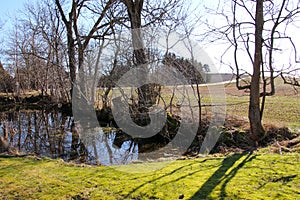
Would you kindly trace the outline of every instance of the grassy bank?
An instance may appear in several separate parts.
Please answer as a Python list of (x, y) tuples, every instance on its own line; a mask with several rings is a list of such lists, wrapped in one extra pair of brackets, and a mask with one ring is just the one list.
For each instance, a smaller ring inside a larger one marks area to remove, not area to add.
[[(136, 164), (122, 167), (88, 166), (79, 166), (57, 160), (28, 158), (0, 158), (0, 199), (177, 199), (182, 196), (185, 199), (295, 199), (300, 198), (300, 172), (298, 167), (300, 163), (300, 154), (292, 153), (283, 155), (266, 153), (262, 153), (250, 154), (233, 154), (226, 157), (219, 157), (201, 158), (193, 160), (181, 160), (172, 162), (160, 169), (152, 172), (130, 173), (122, 171), (126, 168), (144, 168), (144, 164)], [(152, 165), (159, 165), (159, 163), (155, 163)]]

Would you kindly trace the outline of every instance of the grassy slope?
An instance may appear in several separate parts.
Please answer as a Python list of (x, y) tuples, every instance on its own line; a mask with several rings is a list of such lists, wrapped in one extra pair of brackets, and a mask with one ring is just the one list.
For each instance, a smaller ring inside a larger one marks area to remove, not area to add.
[[(283, 126), (287, 126), (294, 129), (300, 129), (300, 96), (274, 96), (272, 97), (268, 97), (266, 101), (266, 107), (265, 105), (264, 115), (263, 119), (264, 123), (270, 123), (274, 125)], [(237, 97), (227, 95), (227, 114), (230, 116), (242, 117), (247, 120), (248, 110), (248, 101), (249, 101), (248, 97)]]
[[(33, 158), (20, 158), (0, 159), (0, 199), (80, 199), (84, 198), (99, 199), (177, 199), (182, 193), (186, 199), (300, 199), (300, 172), (298, 167), (300, 163), (300, 154), (295, 153), (283, 155), (256, 153), (243, 155), (237, 154), (226, 156), (228, 157), (203, 158), (192, 160), (183, 160), (173, 162), (156, 171), (144, 173), (128, 173), (121, 171), (119, 167), (89, 167), (78, 166), (58, 161), (47, 159), (38, 160)], [(144, 167), (141, 163), (122, 167), (131, 168)], [(154, 163), (154, 165), (159, 165), (159, 163)]]
[[(275, 96), (267, 97), (265, 107), (263, 118), (263, 123), (268, 124), (274, 125), (278, 127), (282, 127), (286, 126), (296, 131), (300, 130), (300, 88), (295, 89), (289, 85), (284, 84), (281, 79), (275, 79), (276, 89)], [(243, 119), (247, 121), (248, 120), (249, 92), (241, 91), (237, 90), (234, 83), (225, 85), (226, 97), (226, 107), (227, 117), (232, 117), (239, 118)], [(204, 88), (203, 96), (207, 98), (207, 92)], [(205, 98), (204, 97), (204, 104), (210, 101)]]
[[(290, 85), (284, 84), (282, 80), (279, 78), (275, 80), (276, 89), (274, 96), (268, 97), (266, 98), (266, 102), (263, 119), (264, 123), (272, 124), (279, 126), (287, 126), (293, 129), (300, 129), (300, 88), (294, 88)], [(249, 97), (244, 95), (248, 95), (250, 93), (245, 93), (242, 91), (237, 92), (234, 84), (231, 84), (227, 87), (225, 87), (227, 92), (227, 111), (229, 115), (235, 115), (247, 118), (248, 112), (248, 107)], [(238, 102), (240, 104), (233, 105)]]
[[(300, 87), (297, 91), (292, 87), (283, 83), (283, 81), (277, 78), (275, 82), (276, 86), (276, 92), (274, 96), (268, 97), (266, 99), (265, 108), (263, 118), (263, 123), (267, 124), (271, 124), (278, 127), (282, 127), (286, 126), (296, 131), (300, 130)], [(224, 85), (226, 96), (226, 102), (215, 102), (220, 104), (226, 105), (226, 109), (227, 119), (232, 117), (243, 120), (248, 121), (249, 92), (242, 91), (238, 91), (236, 88), (235, 83), (230, 83)], [(200, 89), (202, 97), (201, 102), (203, 106), (202, 111), (203, 118), (205, 118), (208, 112), (209, 115), (211, 109), (211, 97), (210, 91), (213, 91), (215, 86), (201, 86)], [(162, 95), (164, 99), (167, 104), (170, 100), (171, 96), (171, 90), (164, 88), (162, 91)], [(190, 89), (188, 89), (191, 96), (191, 101), (192, 105), (196, 106), (197, 104), (193, 95), (193, 91)], [(175, 97), (173, 102), (175, 105), (178, 101)], [(182, 97), (179, 95), (182, 93), (178, 92), (179, 101)], [(216, 86), (217, 89), (221, 86)]]

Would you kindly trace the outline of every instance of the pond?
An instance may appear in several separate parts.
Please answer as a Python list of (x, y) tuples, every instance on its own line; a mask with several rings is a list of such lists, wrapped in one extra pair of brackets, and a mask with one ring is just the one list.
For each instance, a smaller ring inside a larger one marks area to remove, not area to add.
[(9, 149), (18, 152), (53, 158), (61, 158), (67, 161), (74, 161), (78, 163), (109, 165), (120, 164), (125, 164), (138, 159), (138, 145), (128, 138), (120, 138), (116, 129), (99, 127), (92, 130), (92, 133), (89, 133), (89, 137), (80, 137), (72, 117), (60, 112), (41, 110), (23, 110), (21, 111), (12, 111), (2, 112), (0, 118), (0, 136), (6, 139), (9, 145)]

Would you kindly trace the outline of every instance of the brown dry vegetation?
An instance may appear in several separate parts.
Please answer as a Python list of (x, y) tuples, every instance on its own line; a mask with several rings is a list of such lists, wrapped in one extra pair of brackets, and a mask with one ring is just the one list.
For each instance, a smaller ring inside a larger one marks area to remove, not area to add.
[[(264, 137), (260, 140), (260, 147), (272, 146), (271, 151), (279, 152), (284, 151), (299, 151), (300, 119), (300, 88), (295, 88), (289, 85), (284, 84), (282, 80), (276, 78), (276, 95), (266, 98), (266, 103), (263, 118), (263, 122), (266, 133)], [(249, 95), (249, 91), (241, 91), (237, 90), (234, 83), (229, 83), (224, 85), (224, 89), (226, 96), (226, 102), (216, 102), (220, 105), (226, 105), (226, 116), (225, 123), (222, 129), (222, 137), (216, 146), (214, 150), (218, 152), (224, 152), (241, 150), (249, 148), (249, 126), (248, 115)], [(202, 98), (201, 102), (202, 106), (202, 120), (208, 122), (211, 118), (211, 110), (212, 104), (210, 98), (210, 92), (215, 86), (202, 86), (200, 87)], [(185, 113), (189, 106), (181, 106), (179, 110), (176, 110), (176, 114), (180, 112)], [(169, 99), (168, 96), (170, 90), (164, 89), (163, 91), (167, 103)], [(196, 101), (191, 104), (196, 106)], [(190, 89), (189, 93), (192, 94), (192, 90)], [(177, 98), (174, 102), (176, 106), (176, 102)]]

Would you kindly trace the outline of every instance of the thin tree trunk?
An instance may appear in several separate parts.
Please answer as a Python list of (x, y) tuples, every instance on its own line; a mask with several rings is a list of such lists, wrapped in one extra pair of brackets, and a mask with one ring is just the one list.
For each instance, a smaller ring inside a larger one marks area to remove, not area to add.
[(250, 98), (249, 111), (249, 115), (250, 125), (252, 136), (253, 141), (257, 142), (262, 136), (264, 134), (264, 130), (262, 125), (260, 109), (260, 78), (262, 59), (261, 61), (262, 47), (262, 35), (264, 22), (263, 15), (263, 0), (257, 0), (256, 3), (256, 7), (255, 30), (255, 52), (253, 68), (253, 75), (251, 81)]
[(68, 46), (69, 62), (70, 77), (71, 83), (71, 87), (70, 94), (72, 99), (73, 95), (73, 87), (76, 81), (76, 66), (75, 61), (76, 63), (75, 54), (75, 48), (74, 39), (72, 37), (68, 36)]
[(201, 112), (202, 114), (201, 101), (201, 96), (199, 87), (199, 83), (197, 80), (196, 85), (197, 92), (197, 96), (198, 110), (199, 108), (198, 112), (199, 116), (198, 123), (198, 129), (201, 133), (202, 129), (201, 131), (202, 127), (201, 123), (202, 121), (202, 117)]

